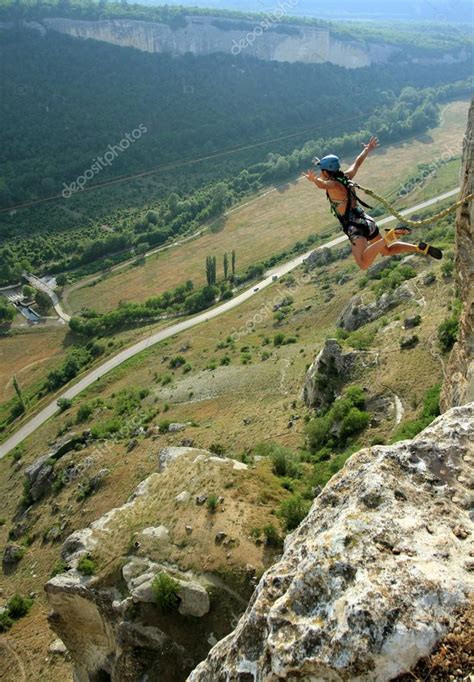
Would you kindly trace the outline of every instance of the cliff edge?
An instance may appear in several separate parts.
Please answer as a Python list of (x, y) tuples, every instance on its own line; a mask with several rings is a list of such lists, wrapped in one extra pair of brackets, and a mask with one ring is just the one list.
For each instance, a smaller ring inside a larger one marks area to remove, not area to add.
[[(459, 324), (459, 331), (458, 340), (453, 349), (446, 371), (446, 378), (443, 388), (441, 399), (441, 407), (443, 411), (448, 409), (474, 400), (474, 247), (473, 242), (474, 202), (469, 202), (460, 207), (457, 214), (456, 235), (456, 284), (463, 306)], [(472, 171), (474, 156), (474, 149), (472, 136), (474, 120), (474, 99), (470, 108), (468, 124), (463, 147), (462, 192), (463, 196), (474, 192), (474, 182)]]

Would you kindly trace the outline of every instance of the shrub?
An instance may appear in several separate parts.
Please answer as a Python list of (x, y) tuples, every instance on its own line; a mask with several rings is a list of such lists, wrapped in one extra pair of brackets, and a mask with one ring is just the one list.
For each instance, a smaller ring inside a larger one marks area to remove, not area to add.
[(211, 494), (208, 498), (206, 504), (207, 508), (210, 513), (214, 513), (217, 511), (218, 499), (216, 495), (215, 494)]
[(283, 477), (287, 476), (291, 478), (299, 478), (301, 475), (301, 470), (291, 450), (277, 446), (275, 448), (270, 455), (272, 462), (272, 470), (275, 475)]
[(218, 443), (212, 443), (209, 448), (209, 451), (214, 454), (220, 457), (224, 456), (225, 454), (225, 448), (222, 444)]
[(76, 423), (82, 423), (88, 421), (93, 412), (93, 408), (92, 405), (88, 403), (85, 403), (80, 406), (76, 418)]
[(16, 620), (26, 615), (29, 611), (33, 603), (33, 599), (25, 598), (18, 594), (15, 594), (7, 603), (6, 607), (8, 614), (11, 619)]
[(188, 363), (186, 363), (183, 367), (183, 374), (190, 373), (188, 372), (192, 371), (192, 365)]
[(268, 524), (263, 528), (263, 532), (265, 537), (265, 543), (269, 546), (277, 547), (282, 545), (282, 540), (276, 528), (272, 524)]
[(439, 346), (442, 352), (445, 353), (449, 352), (452, 348), (457, 340), (459, 325), (458, 316), (455, 314), (443, 322), (438, 328), (438, 340)]
[(6, 519), (4, 517), (0, 517), (0, 527), (4, 526), (6, 522)]
[(282, 502), (279, 509), (279, 513), (285, 524), (285, 528), (289, 531), (294, 530), (306, 516), (309, 511), (311, 504), (309, 501), (303, 499), (300, 494), (295, 494)]
[(365, 429), (369, 425), (370, 418), (369, 413), (361, 411), (357, 408), (353, 407), (344, 418), (341, 424), (339, 436), (344, 441), (349, 437)]
[(72, 405), (72, 400), (65, 398), (59, 398), (57, 402), (57, 404), (61, 412), (63, 412), (69, 409)]
[(83, 555), (80, 559), (77, 566), (78, 570), (85, 575), (92, 575), (96, 572), (97, 568), (96, 564), (89, 556)]
[(274, 346), (280, 346), (284, 343), (285, 337), (283, 333), (278, 333), (276, 334), (275, 334), (273, 342), (274, 344)]
[(5, 612), (0, 613), (0, 633), (5, 632), (10, 628), (11, 628), (13, 624), (13, 620), (12, 619), (9, 615), (7, 611), (3, 611)]
[(169, 429), (170, 424), (171, 424), (170, 420), (161, 420), (158, 427), (160, 433), (167, 433)]
[(158, 573), (155, 577), (152, 583), (152, 590), (157, 603), (162, 610), (168, 610), (176, 607), (179, 603), (179, 599), (178, 595), (179, 589), (179, 583), (172, 577), (165, 573)]
[(186, 364), (186, 360), (185, 359), (182, 355), (179, 355), (174, 358), (170, 360), (169, 366), (171, 369), (175, 369), (180, 367)]
[(172, 382), (172, 377), (169, 375), (164, 375), (161, 380), (162, 387)]
[(306, 427), (306, 433), (308, 445), (311, 451), (315, 452), (321, 449), (327, 443), (330, 430), (332, 425), (332, 421), (329, 415), (317, 417), (309, 422)]

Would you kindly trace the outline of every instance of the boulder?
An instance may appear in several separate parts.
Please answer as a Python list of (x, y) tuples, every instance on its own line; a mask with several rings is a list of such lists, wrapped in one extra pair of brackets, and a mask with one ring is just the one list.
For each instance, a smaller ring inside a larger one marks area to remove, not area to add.
[(337, 326), (349, 332), (355, 331), (362, 326), (382, 317), (389, 311), (401, 304), (413, 298), (414, 294), (409, 285), (405, 283), (392, 292), (384, 293), (379, 299), (372, 303), (364, 304), (361, 295), (354, 296), (343, 310), (338, 320)]
[(38, 501), (48, 493), (54, 480), (54, 468), (51, 460), (51, 456), (48, 454), (39, 458), (31, 465), (25, 469), (25, 475), (27, 480), (29, 495), (34, 502)]
[(409, 329), (415, 328), (420, 325), (421, 321), (421, 316), (419, 315), (414, 315), (406, 318), (405, 317), (404, 323), (404, 327), (407, 331)]
[(24, 555), (25, 551), (24, 547), (23, 547), (13, 543), (6, 545), (3, 556), (3, 565), (6, 567), (10, 567), (16, 564), (21, 560)]
[(469, 570), (472, 548), (471, 494), (469, 478), (472, 467), (472, 442), (474, 438), (474, 403), (443, 414), (413, 440), (389, 446), (374, 446), (353, 455), (315, 500), (307, 517), (285, 542), (284, 555), (263, 576), (248, 607), (233, 632), (214, 646), (207, 658), (188, 676), (188, 682), (245, 680), (251, 681), (304, 679), (325, 682), (387, 682), (411, 670), (454, 626), (459, 610), (467, 607), (474, 588), (474, 574)]

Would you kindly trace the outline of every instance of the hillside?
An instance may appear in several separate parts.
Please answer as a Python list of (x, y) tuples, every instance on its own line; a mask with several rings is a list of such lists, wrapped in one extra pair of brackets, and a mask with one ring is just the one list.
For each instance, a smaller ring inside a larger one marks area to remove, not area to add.
[[(47, 591), (57, 615), (50, 623), (64, 637), (74, 658), (86, 666), (93, 652), (87, 634), (105, 632), (99, 654), (114, 655), (116, 627), (127, 651), (143, 648), (156, 652), (162, 644), (156, 625), (166, 633), (166, 659), (161, 659), (172, 680), (183, 679), (217, 639), (229, 632), (244, 609), (256, 580), (273, 563), (283, 537), (306, 512), (315, 495), (360, 446), (391, 452), (379, 445), (407, 433), (424, 414), (436, 415), (432, 387), (441, 381), (444, 356), (437, 345), (438, 326), (450, 313), (453, 282), (438, 265), (411, 259), (412, 273), (395, 261), (390, 279), (372, 279), (366, 284), (352, 262), (343, 258), (332, 263), (322, 258), (305, 277), (301, 269), (224, 318), (208, 323), (200, 333), (178, 337), (146, 352), (99, 381), (63, 413), (48, 422), (22, 448), (0, 463), (1, 496), (5, 501), (1, 543), (19, 546), (23, 557), (3, 574), (4, 603), (15, 593), (36, 593), (28, 615), (18, 619), (6, 635), (10, 679), (16, 676), (15, 661), (20, 660), (33, 679), (50, 682), (68, 679), (71, 662), (61, 654), (47, 652), (54, 638), (45, 619), (49, 610), (40, 586), (59, 571)], [(363, 387), (365, 408), (370, 415), (370, 425), (323, 449), (306, 439), (306, 425), (314, 422), (314, 411), (300, 399), (306, 370), (328, 338), (337, 334), (345, 354), (357, 351), (362, 363), (344, 389)], [(206, 615), (158, 615), (144, 590), (137, 610), (109, 610), (110, 589), (126, 600), (128, 588), (120, 577), (123, 566), (131, 562), (127, 580), (134, 580), (144, 567), (150, 573), (169, 571), (204, 600), (203, 589), (210, 595), (210, 610)], [(411, 295), (378, 319), (347, 335), (337, 328), (338, 319), (361, 284), (366, 305), (381, 297), (373, 288), (392, 286), (404, 272)], [(419, 341), (411, 348), (400, 352), (400, 342), (412, 333), (404, 329), (404, 319), (421, 316), (415, 331)], [(87, 551), (92, 578), (62, 571)], [(76, 620), (90, 598), (89, 589), (102, 595), (99, 608), (91, 602), (84, 630)], [(139, 488), (151, 495), (123, 507), (136, 488), (151, 476), (148, 484)], [(134, 654), (134, 665), (153, 667), (155, 654)], [(23, 499), (19, 501), (27, 469), (35, 462)], [(63, 551), (60, 546), (72, 532), (80, 530), (80, 543), (72, 538)], [(89, 524), (96, 522), (97, 543), (90, 545)], [(166, 469), (167, 452), (184, 455)], [(201, 494), (221, 502), (195, 504)], [(176, 677), (178, 658), (183, 663), (183, 676)], [(233, 471), (233, 461), (243, 462), (248, 467)], [(189, 628), (201, 635), (190, 642)], [(124, 676), (131, 660), (122, 658)], [(164, 450), (170, 447), (185, 448), (178, 452)], [(64, 607), (64, 589), (70, 606)]]

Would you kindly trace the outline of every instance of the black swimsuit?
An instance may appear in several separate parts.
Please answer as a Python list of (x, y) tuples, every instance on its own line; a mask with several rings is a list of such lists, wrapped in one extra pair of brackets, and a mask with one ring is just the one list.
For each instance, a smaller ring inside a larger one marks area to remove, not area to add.
[(347, 206), (345, 214), (342, 215), (336, 210), (339, 205), (347, 200), (337, 201), (333, 201), (327, 192), (327, 195), (333, 212), (340, 222), (344, 232), (354, 246), (356, 238), (362, 237), (370, 241), (376, 238), (380, 233), (378, 227), (373, 218), (369, 215), (359, 206), (352, 206), (353, 198), (358, 199), (351, 187), (347, 187), (343, 185), (348, 191)]

